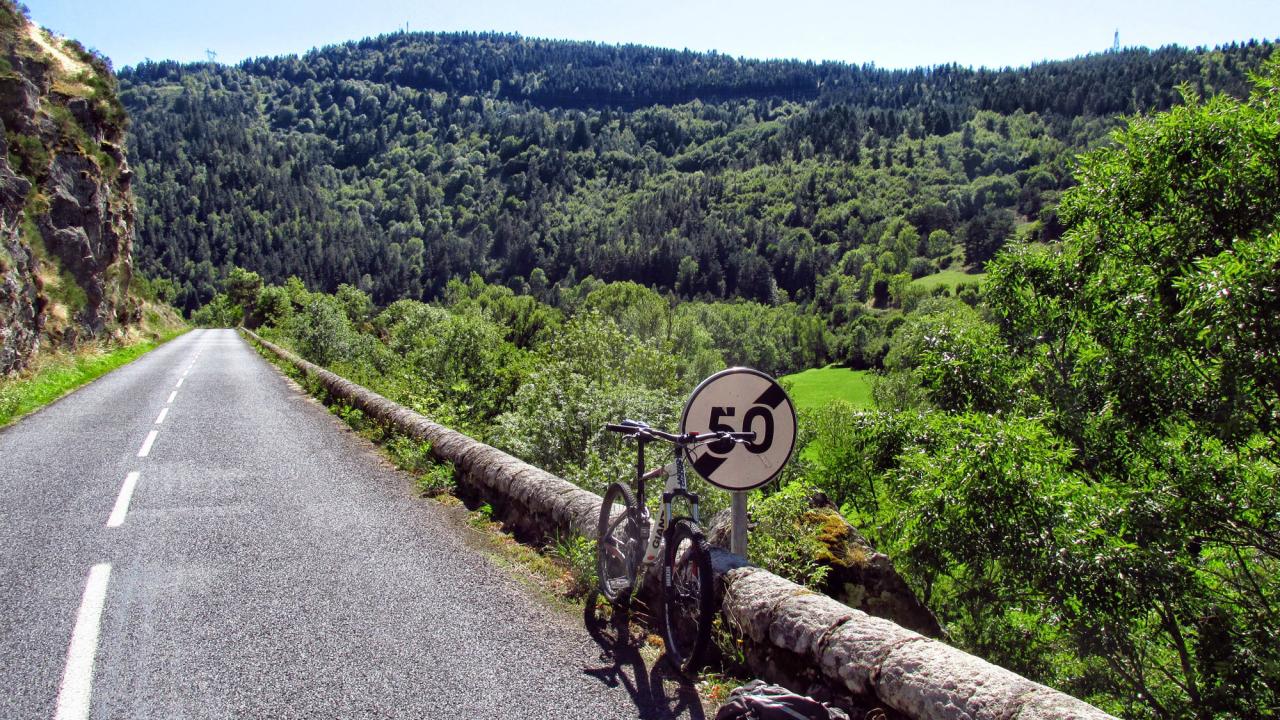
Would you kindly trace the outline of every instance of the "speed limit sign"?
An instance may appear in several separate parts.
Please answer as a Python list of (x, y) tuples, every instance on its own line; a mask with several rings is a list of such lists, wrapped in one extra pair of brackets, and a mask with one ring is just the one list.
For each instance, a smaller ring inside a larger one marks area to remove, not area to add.
[(794, 408), (788, 395), (772, 377), (754, 369), (738, 367), (725, 370), (711, 376), (698, 385), (685, 406), (680, 422), (681, 432), (738, 431), (755, 431), (755, 441), (740, 444), (727, 441), (708, 444), (689, 450), (689, 460), (697, 472), (710, 483), (728, 490), (745, 491), (767, 484), (778, 475), (793, 453), (797, 434), (797, 423)]

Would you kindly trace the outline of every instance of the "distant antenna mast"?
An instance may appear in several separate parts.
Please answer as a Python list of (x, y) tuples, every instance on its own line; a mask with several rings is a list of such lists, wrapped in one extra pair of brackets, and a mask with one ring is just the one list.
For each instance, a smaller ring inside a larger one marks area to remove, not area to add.
[(1119, 35), (1118, 29), (1116, 29), (1114, 35), (1113, 43), (1112, 48), (1112, 52), (1119, 52), (1120, 48), (1120, 44)]
[(208, 49), (205, 50), (209, 63), (212, 64), (216, 61), (217, 54), (215, 51)]

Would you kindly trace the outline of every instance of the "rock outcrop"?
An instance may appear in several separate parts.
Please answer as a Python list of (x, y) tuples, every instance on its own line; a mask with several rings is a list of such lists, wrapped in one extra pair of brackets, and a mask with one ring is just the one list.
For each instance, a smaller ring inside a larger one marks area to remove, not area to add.
[(0, 376), (24, 369), (44, 341), (72, 345), (83, 339), (100, 337), (138, 319), (139, 305), (127, 294), (132, 276), (131, 251), (135, 208), (130, 189), (131, 174), (123, 150), (126, 116), (115, 92), (115, 80), (107, 63), (75, 42), (58, 38), (33, 25), (9, 0), (0, 0)]
[[(889, 556), (875, 550), (861, 534), (841, 516), (823, 494), (819, 493), (810, 499), (812, 509), (806, 516), (806, 520), (821, 528), (819, 540), (827, 550), (817, 560), (828, 568), (822, 591), (827, 595), (869, 615), (886, 619), (928, 637), (940, 638), (943, 634), (936, 617), (919, 599), (896, 570)], [(732, 518), (727, 510), (716, 515), (708, 525), (708, 540), (715, 546), (729, 548)]]

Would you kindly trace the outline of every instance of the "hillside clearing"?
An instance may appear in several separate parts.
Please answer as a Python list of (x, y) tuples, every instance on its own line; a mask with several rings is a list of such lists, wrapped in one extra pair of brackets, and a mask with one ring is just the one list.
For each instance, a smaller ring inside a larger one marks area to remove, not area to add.
[(911, 284), (915, 286), (924, 287), (931, 290), (940, 286), (948, 286), (953, 289), (958, 285), (968, 283), (981, 283), (987, 278), (986, 273), (972, 273), (962, 270), (946, 270), (913, 280)]
[(790, 395), (798, 410), (821, 408), (834, 400), (843, 400), (857, 407), (869, 409), (875, 407), (871, 392), (871, 380), (872, 372), (864, 370), (853, 370), (832, 365), (827, 367), (811, 369), (785, 376), (781, 379), (788, 388)]

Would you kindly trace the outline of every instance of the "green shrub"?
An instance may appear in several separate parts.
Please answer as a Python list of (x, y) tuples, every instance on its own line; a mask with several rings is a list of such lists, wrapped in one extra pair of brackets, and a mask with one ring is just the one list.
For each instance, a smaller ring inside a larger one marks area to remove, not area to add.
[(452, 493), (456, 486), (456, 470), (452, 463), (447, 462), (434, 465), (427, 471), (418, 475), (415, 481), (416, 487), (424, 496), (433, 497)]
[(295, 313), (290, 328), (300, 354), (316, 364), (328, 366), (337, 361), (350, 358), (355, 334), (343, 309), (333, 296), (312, 295), (308, 304), (299, 312)]
[(474, 527), (481, 529), (486, 529), (488, 525), (494, 521), (494, 508), (488, 503), (484, 503), (471, 513), (468, 522)]
[(596, 543), (576, 533), (562, 534), (556, 533), (546, 546), (547, 552), (566, 565), (573, 582), (572, 586), (567, 594), (571, 597), (582, 597), (589, 593), (597, 584), (596, 567)]
[(750, 513), (755, 523), (755, 531), (750, 538), (749, 553), (752, 561), (773, 573), (808, 587), (820, 587), (830, 569), (819, 560), (830, 552), (821, 539), (822, 525), (813, 521), (810, 499), (812, 488), (800, 483), (793, 483), (766, 497), (750, 497)]
[(40, 184), (47, 173), (51, 159), (47, 148), (39, 137), (9, 131), (6, 133), (9, 149), (9, 162), (18, 173), (36, 185)]
[(277, 327), (283, 326), (292, 318), (293, 308), (288, 290), (284, 287), (271, 285), (264, 287), (259, 291), (251, 321), (254, 326), (267, 325)]
[(131, 281), (131, 289), (133, 293), (145, 300), (171, 305), (176, 297), (178, 288), (176, 284), (171, 279), (159, 277), (149, 278), (139, 272), (135, 271)]
[(196, 310), (191, 317), (192, 324), (198, 327), (236, 327), (240, 323), (243, 313), (240, 306), (232, 302), (230, 298), (224, 293), (219, 293), (207, 304)]

